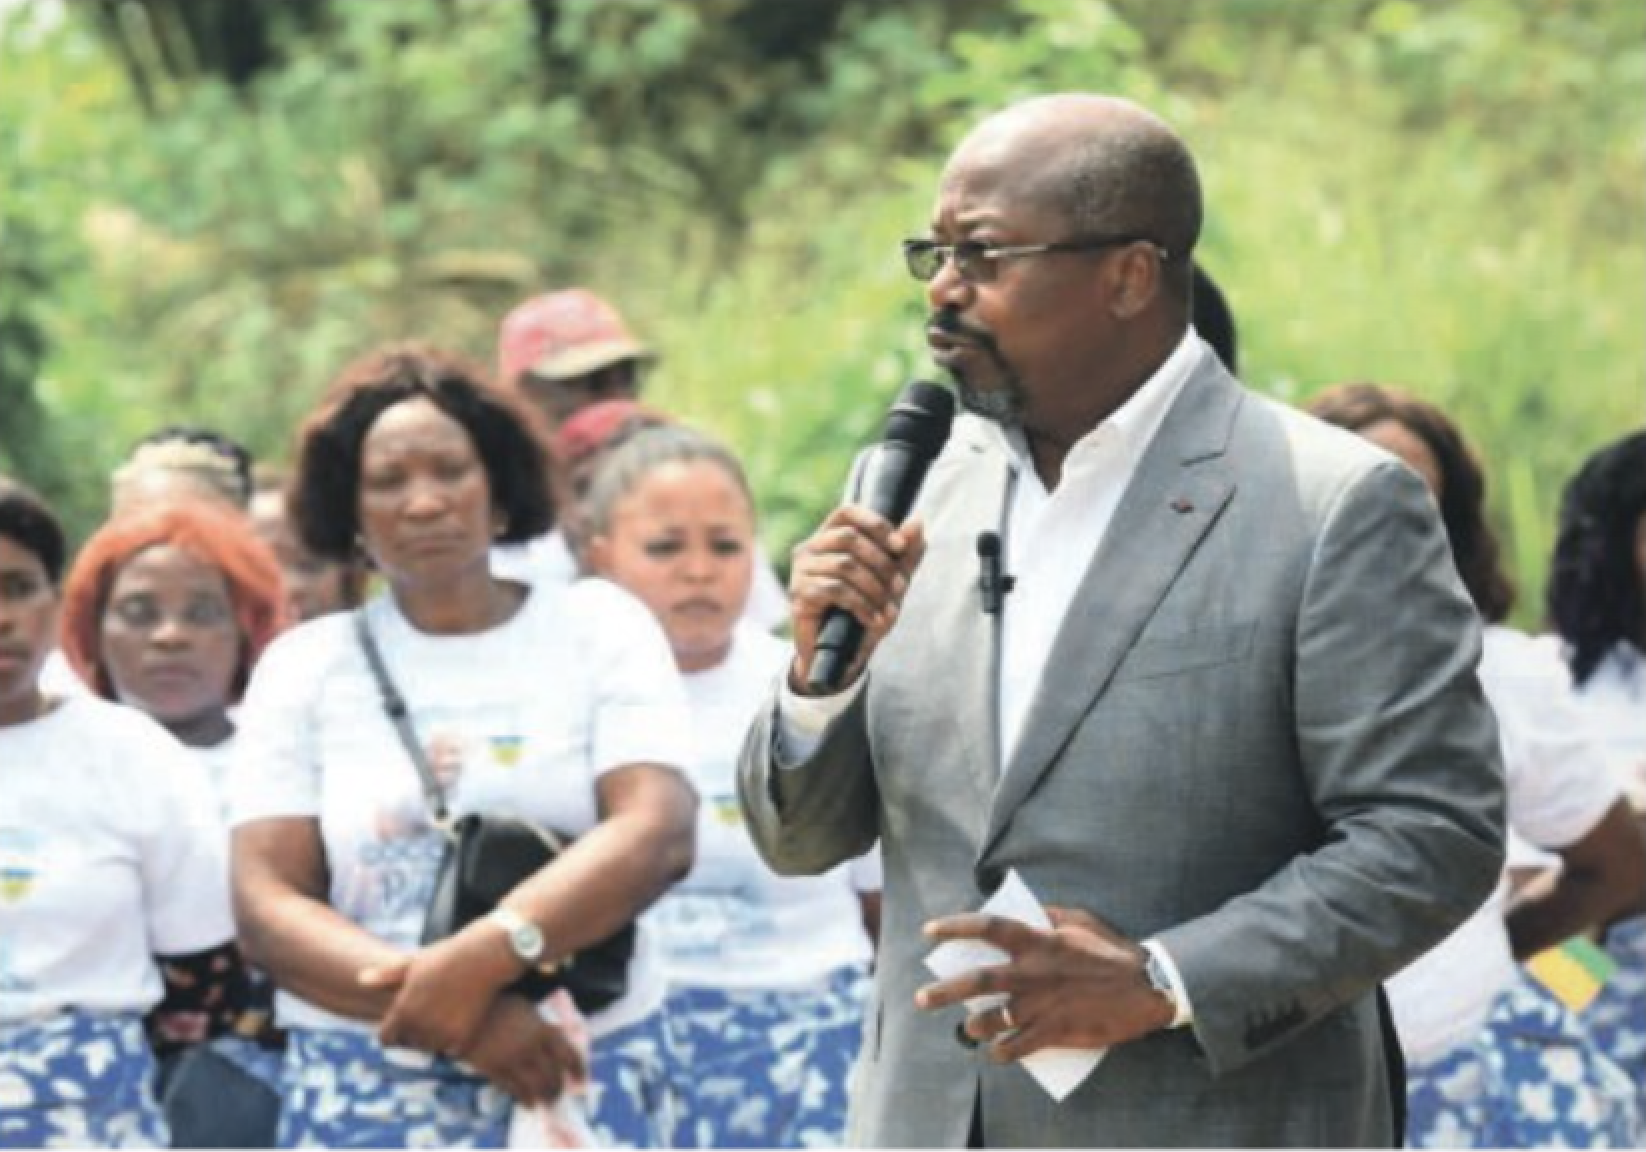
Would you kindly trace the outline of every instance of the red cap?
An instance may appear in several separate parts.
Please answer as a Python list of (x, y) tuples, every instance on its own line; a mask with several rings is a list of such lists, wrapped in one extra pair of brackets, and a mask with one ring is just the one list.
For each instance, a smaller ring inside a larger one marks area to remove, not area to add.
[(644, 427), (662, 426), (673, 422), (663, 413), (631, 399), (612, 399), (597, 402), (582, 408), (560, 425), (553, 435), (551, 446), (555, 459), (563, 465), (573, 465), (599, 452), (614, 438)]
[(530, 298), (515, 307), (502, 322), (499, 335), (498, 364), (501, 381), (510, 384), (524, 371), (551, 380), (574, 378), (626, 360), (652, 361), (656, 354), (636, 340), (620, 314), (606, 301), (584, 288), (572, 288)]

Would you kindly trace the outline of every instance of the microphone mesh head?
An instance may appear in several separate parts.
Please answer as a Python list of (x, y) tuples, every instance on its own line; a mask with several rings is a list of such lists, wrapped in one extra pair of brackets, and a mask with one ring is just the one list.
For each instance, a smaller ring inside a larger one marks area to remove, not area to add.
[(954, 416), (955, 402), (953, 393), (941, 385), (916, 380), (904, 388), (888, 414), (884, 439), (908, 444), (928, 457), (936, 457), (949, 437)]

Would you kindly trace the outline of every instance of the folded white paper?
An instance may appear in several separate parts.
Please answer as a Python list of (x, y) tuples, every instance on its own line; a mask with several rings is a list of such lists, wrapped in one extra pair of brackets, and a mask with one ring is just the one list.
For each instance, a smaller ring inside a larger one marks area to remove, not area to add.
[[(1020, 1064), (1056, 1101), (1062, 1101), (1092, 1073), (1108, 1049), (1045, 1048), (1021, 1059)], [(942, 980), (982, 967), (1004, 963), (1010, 958), (1003, 950), (980, 940), (949, 940), (937, 946), (925, 959), (926, 966)], [(1015, 869), (1009, 872), (997, 892), (980, 908), (982, 912), (1049, 930), (1052, 926), (1043, 906)], [(999, 1006), (1010, 999), (1005, 993), (973, 997), (964, 1003), (973, 1015)]]

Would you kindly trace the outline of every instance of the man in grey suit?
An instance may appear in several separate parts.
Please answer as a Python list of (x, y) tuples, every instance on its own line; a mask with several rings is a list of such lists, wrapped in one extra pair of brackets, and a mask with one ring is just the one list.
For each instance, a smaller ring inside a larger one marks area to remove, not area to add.
[[(1423, 483), (1388, 455), (1241, 388), (1189, 326), (1191, 256), (1202, 223), (1198, 173), (1184, 143), (1151, 112), (1115, 98), (1055, 95), (1015, 105), (981, 123), (945, 167), (929, 238), (905, 243), (910, 271), (929, 284), (929, 344), (968, 408), (929, 474), (914, 517), (898, 529), (860, 505), (844, 504), (795, 552), (791, 592), (797, 658), (771, 710), (751, 731), (741, 770), (741, 798), (760, 849), (780, 872), (816, 873), (881, 843), (886, 893), (876, 991), (853, 1086), (852, 1141), (874, 1146), (1355, 1145), (1395, 1142), (1386, 1058), (1375, 996), (1380, 981), (1448, 934), (1489, 892), (1502, 866), (1503, 788), (1492, 720), (1475, 681), (1478, 629)], [(837, 606), (866, 624), (864, 647), (838, 694), (803, 696), (821, 617)], [(1103, 1063), (1059, 1103), (1014, 1064), (1032, 1052), (1061, 1047), (1109, 1049)], [(1012, 870), (1052, 909), (1047, 931), (976, 911)], [(923, 959), (939, 940), (981, 939), (1009, 957), (934, 983)], [(1015, 585), (999, 611), (985, 611), (978, 588), (977, 538), (998, 532)], [(1005, 993), (1006, 1003), (967, 1015), (963, 1000)]]

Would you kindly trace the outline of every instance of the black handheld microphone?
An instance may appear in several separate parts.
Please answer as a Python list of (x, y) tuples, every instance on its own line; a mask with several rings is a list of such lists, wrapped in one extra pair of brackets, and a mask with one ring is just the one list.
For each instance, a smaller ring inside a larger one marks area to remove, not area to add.
[[(911, 510), (927, 470), (949, 437), (954, 413), (954, 395), (941, 385), (914, 381), (903, 389), (887, 417), (885, 436), (869, 471), (867, 490), (860, 502), (895, 525), (901, 523)], [(864, 636), (864, 626), (843, 609), (831, 608), (825, 613), (806, 685), (810, 692), (832, 692), (838, 689), (845, 673), (855, 659)]]

